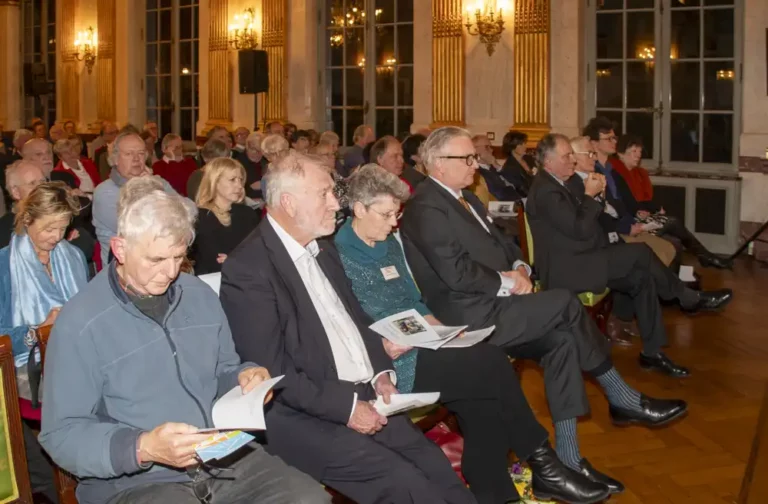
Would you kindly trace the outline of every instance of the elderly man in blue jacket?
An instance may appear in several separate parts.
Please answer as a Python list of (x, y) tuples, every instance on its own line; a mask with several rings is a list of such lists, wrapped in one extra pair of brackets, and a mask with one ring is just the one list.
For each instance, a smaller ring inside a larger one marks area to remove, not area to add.
[(213, 427), (211, 408), (217, 398), (239, 384), (245, 394), (270, 376), (266, 369), (250, 362), (241, 362), (234, 347), (229, 325), (214, 291), (192, 275), (180, 274), (180, 266), (194, 235), (195, 208), (187, 199), (152, 188), (148, 177), (129, 180), (122, 189), (116, 236), (110, 240), (115, 260), (63, 307), (53, 330), (47, 352), (44, 386), (45, 405), (39, 441), (57, 464), (81, 479), (76, 493), (80, 504), (175, 503), (325, 503), (331, 501), (318, 483), (252, 443), (212, 467), (197, 460), (195, 446), (211, 435), (198, 430)]

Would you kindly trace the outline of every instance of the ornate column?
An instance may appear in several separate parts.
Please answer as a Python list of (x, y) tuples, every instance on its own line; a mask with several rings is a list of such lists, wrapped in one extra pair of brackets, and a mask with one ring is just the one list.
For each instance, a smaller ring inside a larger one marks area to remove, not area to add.
[(59, 0), (57, 7), (57, 21), (56, 25), (57, 37), (57, 51), (60, 62), (57, 77), (57, 109), (58, 123), (67, 120), (73, 120), (77, 123), (79, 119), (79, 63), (75, 57), (74, 42), (76, 34), (76, 22), (77, 0)]
[(228, 43), (228, 0), (210, 0), (209, 6), (208, 73), (208, 116), (203, 134), (213, 126), (220, 125), (230, 128), (232, 123), (230, 104), (230, 77)]
[(116, 88), (115, 59), (115, 47), (116, 33), (115, 29), (116, 9), (115, 0), (98, 0), (97, 9), (98, 45), (97, 62), (95, 66), (97, 91), (97, 122), (90, 127), (97, 132), (103, 121), (115, 121), (116, 117), (115, 102)]
[(286, 71), (285, 51), (286, 31), (286, 0), (263, 0), (262, 29), (262, 48), (267, 51), (269, 72), (269, 91), (265, 93), (261, 107), (263, 123), (273, 120), (285, 121), (286, 117), (286, 103), (285, 99), (286, 89), (285, 81), (287, 76)]
[(19, 0), (0, 0), (0, 57), (5, 63), (6, 69), (18, 69), (14, 71), (6, 71), (0, 83), (0, 119), (6, 130), (14, 130), (19, 128), (22, 122), (20, 105), (21, 101), (21, 76), (23, 75), (20, 58), (20, 27), (21, 21)]
[(432, 0), (432, 45), (433, 49), (432, 110), (432, 122), (431, 127), (454, 125), (464, 126), (465, 122), (464, 106), (465, 102), (465, 57), (462, 20), (462, 0)]
[(514, 42), (514, 129), (525, 132), (529, 138), (529, 143), (535, 143), (550, 131), (549, 104), (550, 74), (549, 46), (550, 32), (550, 0), (516, 0), (515, 5)]

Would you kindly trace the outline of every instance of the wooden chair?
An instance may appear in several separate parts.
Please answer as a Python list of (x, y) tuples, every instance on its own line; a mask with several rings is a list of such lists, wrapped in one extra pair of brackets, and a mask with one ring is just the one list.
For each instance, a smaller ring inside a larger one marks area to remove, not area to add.
[[(607, 287), (603, 292), (599, 293), (585, 292), (579, 293), (578, 297), (603, 334), (607, 334), (607, 321), (612, 309), (612, 297), (609, 289)], [(534, 247), (532, 235), (523, 203), (517, 202), (516, 209), (521, 249), (525, 261), (532, 267), (534, 263)], [(540, 290), (539, 282), (535, 283), (534, 290)]]
[(0, 502), (12, 504), (32, 504), (33, 500), (27, 462), (22, 423), (19, 406), (15, 367), (10, 337), (4, 334), (0, 339), (0, 374), (2, 386), (2, 393), (0, 400)]
[[(77, 485), (77, 481), (75, 477), (69, 473), (63, 470), (54, 464), (54, 477), (58, 496), (60, 504), (78, 504), (75, 491)], [(38, 328), (37, 333), (41, 356), (41, 365), (44, 371), (45, 358), (47, 346), (52, 326), (49, 325)]]

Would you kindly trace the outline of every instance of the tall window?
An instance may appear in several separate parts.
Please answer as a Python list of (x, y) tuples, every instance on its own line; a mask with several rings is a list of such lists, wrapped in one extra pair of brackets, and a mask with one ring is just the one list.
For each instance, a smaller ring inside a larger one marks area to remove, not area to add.
[(195, 138), (199, 107), (198, 85), (199, 75), (199, 35), (198, 10), (199, 0), (146, 0), (146, 25), (145, 29), (146, 55), (146, 117), (148, 121), (156, 121), (161, 136), (171, 132), (179, 134), (185, 139), (190, 140)]
[(413, 117), (413, 0), (326, 0), (323, 16), (326, 29), (320, 33), (322, 37), (325, 99), (325, 121), (340, 136), (343, 145), (351, 145), (354, 129), (361, 124), (373, 125), (377, 136), (396, 135), (409, 131)]
[[(56, 0), (24, 0), (22, 4), (22, 22), (23, 28), (22, 37), (23, 63), (44, 65), (49, 86), (48, 93), (33, 97), (25, 94), (23, 102), (23, 117), (24, 125), (29, 125), (34, 117), (40, 117), (49, 127), (56, 121), (56, 91), (55, 87), (56, 67)], [(27, 84), (22, 82), (23, 87)]]
[(644, 139), (646, 164), (674, 170), (727, 171), (736, 169), (738, 158), (738, 120), (740, 97), (740, 47), (736, 42), (740, 37), (742, 0), (590, 0), (588, 15), (592, 29), (588, 31), (589, 70), (587, 75), (588, 109), (615, 121), (620, 131), (639, 135)]

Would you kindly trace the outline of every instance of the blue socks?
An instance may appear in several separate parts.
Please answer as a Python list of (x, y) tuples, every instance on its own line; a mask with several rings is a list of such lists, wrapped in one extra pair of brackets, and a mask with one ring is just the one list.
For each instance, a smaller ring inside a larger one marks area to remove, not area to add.
[(578, 470), (579, 463), (582, 457), (579, 449), (577, 437), (577, 418), (571, 418), (565, 420), (554, 422), (555, 432), (555, 450), (558, 457), (565, 465), (573, 469)]
[(640, 406), (641, 396), (639, 392), (633, 389), (623, 380), (614, 367), (610, 367), (612, 368), (600, 376), (595, 377), (603, 389), (610, 404), (625, 409), (635, 411), (640, 411)]

